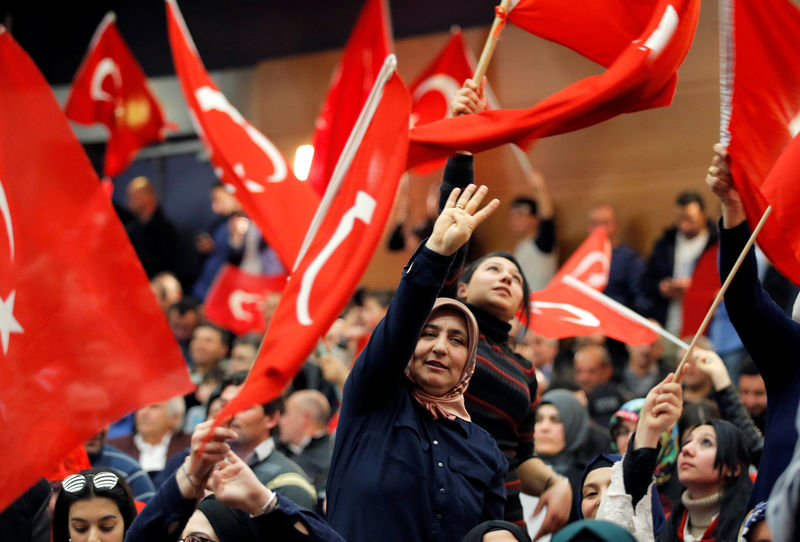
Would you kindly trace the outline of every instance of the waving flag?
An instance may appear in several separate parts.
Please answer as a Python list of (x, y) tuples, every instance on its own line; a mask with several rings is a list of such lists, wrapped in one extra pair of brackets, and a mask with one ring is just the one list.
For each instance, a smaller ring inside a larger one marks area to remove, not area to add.
[[(412, 100), (410, 126), (424, 125), (449, 116), (449, 105), (454, 95), (461, 87), (466, 79), (472, 77), (474, 67), (466, 47), (462, 32), (458, 29), (454, 32), (443, 50), (422, 73), (411, 86), (409, 90)], [(438, 160), (417, 166), (413, 171), (420, 175), (426, 175), (435, 171), (444, 165), (446, 158)]]
[(0, 25), (0, 159), (0, 383), (0, 430), (4, 439), (0, 451), (0, 511), (77, 446), (107, 424), (144, 405), (184, 394), (192, 389), (185, 363), (128, 238), (80, 143), (76, 139), (47, 82), (9, 33)]
[[(800, 200), (796, 165), (771, 172), (776, 161), (800, 128), (800, 57), (797, 52), (797, 38), (800, 34), (800, 10), (789, 0), (762, 2), (755, 0), (724, 0), (722, 7), (721, 31), (727, 36), (728, 51), (723, 51), (723, 81), (722, 142), (727, 143), (733, 179), (744, 204), (750, 226), (755, 227), (769, 203), (773, 205), (773, 215), (766, 222), (758, 238), (759, 245), (776, 267), (794, 282), (800, 284), (800, 226), (797, 220), (797, 211)], [(798, 152), (799, 143), (794, 143), (794, 151), (787, 150), (786, 164), (798, 161), (790, 155)]]
[(359, 282), (381, 238), (404, 166), (407, 143), (410, 102), (408, 93), (398, 75), (394, 72), (395, 60), (392, 54), (387, 59), (338, 163), (321, 208), (330, 202), (330, 206), (324, 216), (317, 216), (297, 265), (292, 272), (247, 382), (233, 401), (229, 403), (217, 419), (222, 420), (244, 408), (268, 401), (280, 394), (302, 365), (317, 343), (337, 317)]
[(114, 14), (109, 12), (100, 24), (90, 43), (88, 52), (77, 72), (65, 108), (66, 117), (83, 124), (101, 123), (107, 126), (110, 135), (106, 147), (104, 174), (110, 177), (117, 176), (127, 169), (140, 149), (152, 143), (165, 140), (166, 123), (160, 105), (148, 84), (144, 73), (117, 29)]
[(366, 0), (346, 46), (342, 59), (334, 72), (328, 92), (316, 122), (313, 140), (314, 153), (309, 174), (308, 181), (320, 195), (324, 193), (344, 146), (363, 107), (386, 57), (392, 51), (392, 41), (386, 0)]
[(205, 70), (175, 0), (166, 0), (169, 39), (178, 78), (198, 132), (222, 181), (234, 187), (236, 195), (246, 214), (257, 223), (267, 242), (276, 252), (285, 268), (291, 268), (320, 199), (308, 184), (295, 178), (285, 159), (274, 145), (245, 119), (227, 100)]
[[(700, 0), (659, 0), (648, 13), (640, 7), (629, 12), (639, 17), (622, 17), (620, 22), (633, 21), (626, 25), (617, 24), (606, 26), (605, 20), (630, 3), (617, 0), (603, 0), (592, 2), (591, 11), (610, 10), (604, 17), (583, 17), (584, 2), (576, 6), (574, 1), (549, 0), (548, 10), (558, 21), (560, 41), (587, 57), (606, 63), (613, 57), (604, 74), (581, 80), (552, 95), (529, 109), (501, 109), (447, 119), (411, 129), (408, 168), (463, 150), (478, 152), (511, 142), (526, 148), (536, 139), (585, 128), (621, 114), (670, 104), (677, 84), (677, 70), (685, 57), (694, 37), (700, 6)], [(641, 32), (635, 35), (641, 20), (641, 12), (650, 14)]]
[(226, 265), (220, 271), (209, 291), (204, 306), (204, 314), (207, 319), (239, 335), (253, 331), (263, 333), (265, 329), (263, 305), (268, 294), (274, 292), (281, 293), (286, 283), (286, 275), (255, 275), (247, 273), (232, 265)]
[(655, 332), (613, 308), (614, 302), (603, 302), (601, 292), (607, 284), (611, 258), (611, 245), (604, 228), (597, 228), (575, 252), (548, 284), (546, 288), (531, 295), (531, 314), (530, 329), (538, 334), (554, 339), (600, 333), (629, 344), (647, 344), (653, 342), (657, 336)]

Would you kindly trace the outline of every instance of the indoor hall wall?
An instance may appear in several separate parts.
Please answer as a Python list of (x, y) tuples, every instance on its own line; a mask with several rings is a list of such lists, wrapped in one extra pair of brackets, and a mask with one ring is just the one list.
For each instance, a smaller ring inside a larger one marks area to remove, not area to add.
[[(558, 240), (562, 262), (586, 235), (586, 214), (593, 202), (608, 201), (617, 207), (621, 238), (647, 257), (660, 232), (671, 223), (675, 195), (686, 188), (701, 191), (713, 215), (717, 214), (718, 205), (704, 185), (704, 174), (711, 157), (711, 146), (718, 140), (719, 120), (717, 0), (704, 1), (694, 43), (679, 73), (679, 80), (673, 106), (621, 116), (590, 128), (538, 141), (527, 154), (533, 165), (544, 173), (556, 206)], [(310, 142), (313, 125), (340, 51), (327, 52), (266, 61), (256, 66), (249, 97), (250, 118), (292, 161), (295, 147)], [(566, 48), (541, 40), (509, 25), (504, 32), (487, 75), (502, 106), (512, 108), (528, 107), (552, 93), (585, 76), (599, 73), (601, 69)], [(476, 253), (513, 248), (506, 226), (509, 200), (525, 191), (525, 181), (512, 151), (505, 146), (476, 156), (476, 180), (490, 186), (492, 196), (502, 199), (501, 208), (476, 232)], [(401, 77), (409, 84), (448, 41), (448, 33), (398, 40), (395, 45)], [(394, 287), (411, 251), (391, 254), (381, 244), (363, 281), (369, 287)], [(440, 173), (424, 177), (410, 176), (411, 211), (417, 216), (424, 212), (424, 200), (430, 183), (438, 183)], [(465, 29), (465, 39), (476, 54), (480, 53), (488, 28)]]

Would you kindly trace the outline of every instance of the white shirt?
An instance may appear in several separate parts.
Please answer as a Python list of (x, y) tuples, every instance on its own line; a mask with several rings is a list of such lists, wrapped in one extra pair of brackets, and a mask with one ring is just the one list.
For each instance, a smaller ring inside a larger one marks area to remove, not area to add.
[(141, 435), (135, 434), (133, 438), (134, 444), (139, 451), (139, 462), (143, 470), (147, 472), (160, 471), (164, 469), (167, 461), (167, 455), (169, 443), (172, 437), (172, 433), (167, 433), (160, 442), (154, 445), (146, 442)]
[[(679, 232), (676, 237), (676, 243), (674, 257), (674, 263), (672, 277), (677, 278), (691, 277), (697, 260), (700, 256), (708, 242), (710, 232), (707, 230), (689, 239), (686, 236)], [(668, 307), (665, 329), (674, 334), (680, 334), (682, 323), (682, 299), (680, 298), (671, 301)]]

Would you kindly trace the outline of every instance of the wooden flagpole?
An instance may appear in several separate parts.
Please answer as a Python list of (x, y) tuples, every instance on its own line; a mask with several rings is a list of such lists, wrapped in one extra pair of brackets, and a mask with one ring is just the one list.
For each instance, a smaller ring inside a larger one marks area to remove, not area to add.
[(676, 381), (680, 383), (681, 377), (681, 371), (684, 364), (690, 355), (699, 337), (705, 332), (706, 328), (729, 286), (747, 254), (751, 248), (772, 210), (772, 206), (768, 206), (762, 216), (732, 268), (714, 300), (699, 328), (693, 338), (676, 369), (675, 368)]
[(488, 37), (483, 49), (475, 71), (472, 79), (480, 86), (482, 80), (487, 70), (506, 20), (511, 0), (502, 0), (499, 6), (495, 7), (495, 17)]

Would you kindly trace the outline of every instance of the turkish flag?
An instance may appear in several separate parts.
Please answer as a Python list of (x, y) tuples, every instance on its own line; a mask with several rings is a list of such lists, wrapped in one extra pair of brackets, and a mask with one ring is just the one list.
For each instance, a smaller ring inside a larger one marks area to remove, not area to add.
[(319, 197), (307, 183), (297, 180), (279, 150), (231, 105), (207, 73), (192, 40), (176, 2), (172, 0), (166, 0), (167, 20), (169, 39), (176, 71), (199, 136), (203, 141), (218, 174), (224, 183), (231, 185), (246, 214), (255, 221), (268, 243), (276, 252), (285, 268), (292, 269), (305, 233), (319, 203)]
[(261, 333), (265, 331), (263, 304), (269, 293), (282, 291), (286, 283), (286, 275), (255, 275), (247, 273), (232, 265), (225, 265), (220, 271), (210, 289), (204, 305), (204, 314), (207, 319), (239, 335), (253, 331)]
[(720, 278), (718, 266), (718, 243), (715, 243), (704, 251), (698, 259), (693, 271), (690, 284), (684, 293), (681, 301), (682, 315), (682, 325), (680, 337), (692, 336), (696, 334), (700, 326), (720, 289)]
[[(336, 191), (330, 207), (320, 222), (297, 267), (292, 272), (261, 347), (253, 369), (242, 390), (217, 418), (221, 421), (241, 410), (277, 397), (300, 369), (316, 344), (336, 319), (356, 288), (380, 240), (391, 209), (400, 177), (404, 169), (410, 105), (409, 95), (398, 75), (394, 71), (394, 57), (390, 56), (367, 102), (337, 167), (343, 178), (332, 179), (325, 197)], [(365, 127), (366, 131), (359, 143), (360, 130)], [(377, 106), (370, 119), (370, 109)]]
[(324, 193), (341, 153), (386, 57), (392, 51), (390, 27), (386, 0), (366, 0), (355, 26), (349, 38), (342, 58), (335, 70), (324, 102), (316, 120), (313, 141), (314, 152), (307, 182), (321, 195)]
[(743, 201), (750, 226), (754, 228), (768, 205), (773, 205), (773, 214), (766, 222), (758, 238), (758, 244), (776, 267), (796, 284), (800, 284), (800, 242), (797, 212), (800, 196), (798, 190), (797, 168), (771, 173), (777, 159), (800, 129), (800, 56), (797, 52), (797, 39), (800, 34), (800, 10), (788, 0), (761, 2), (754, 0), (738, 0), (731, 3), (733, 11), (732, 26), (727, 29), (733, 41), (735, 50), (723, 65), (727, 67), (723, 82), (732, 81), (732, 98), (728, 108), (723, 102), (723, 115), (730, 113), (728, 126), (730, 141), (727, 147), (731, 162), (731, 171), (737, 189)]
[[(670, 104), (677, 84), (677, 70), (685, 57), (693, 39), (699, 14), (700, 0), (660, 0), (649, 13), (648, 22), (639, 34), (631, 34), (637, 26), (613, 25), (604, 27), (603, 22), (623, 8), (619, 0), (592, 1), (592, 10), (612, 10), (601, 19), (574, 15), (584, 9), (583, 2), (576, 6), (574, 1), (549, 0), (549, 11), (559, 18), (563, 36), (581, 37), (567, 43), (585, 56), (607, 62), (613, 53), (613, 59), (603, 74), (585, 78), (554, 94), (528, 109), (501, 109), (446, 119), (411, 129), (408, 164), (409, 168), (463, 149), (475, 153), (512, 142), (526, 149), (536, 139), (585, 128), (621, 114)], [(638, 8), (627, 13), (626, 18), (643, 9)], [(632, 17), (632, 21), (639, 23), (642, 17)]]
[(596, 228), (553, 278), (545, 289), (531, 294), (531, 319), (528, 327), (537, 334), (556, 339), (599, 333), (628, 344), (649, 344), (658, 337), (655, 332), (573, 286), (576, 282), (583, 287), (597, 292), (596, 297), (605, 297), (601, 293), (608, 281), (612, 247), (604, 228)]
[(163, 141), (166, 135), (166, 123), (160, 104), (147, 82), (146, 76), (117, 29), (114, 14), (110, 12), (99, 25), (90, 43), (88, 51), (75, 76), (65, 108), (67, 118), (86, 125), (97, 123), (105, 124), (109, 131), (104, 164), (104, 174), (109, 177), (118, 176), (127, 169), (140, 149), (154, 142)]
[(144, 405), (187, 393), (193, 388), (184, 361), (130, 242), (80, 143), (76, 139), (47, 82), (9, 33), (0, 25), (0, 155), (0, 383), (0, 431), (4, 439), (0, 451), (0, 511), (75, 448), (107, 424)]
[[(417, 78), (409, 89), (412, 100), (410, 127), (425, 124), (448, 117), (450, 102), (465, 80), (472, 77), (474, 67), (467, 49), (462, 33), (459, 29), (454, 32), (444, 48), (432, 62)], [(413, 169), (415, 174), (426, 175), (432, 173), (443, 166), (447, 158), (442, 159), (422, 164)]]

